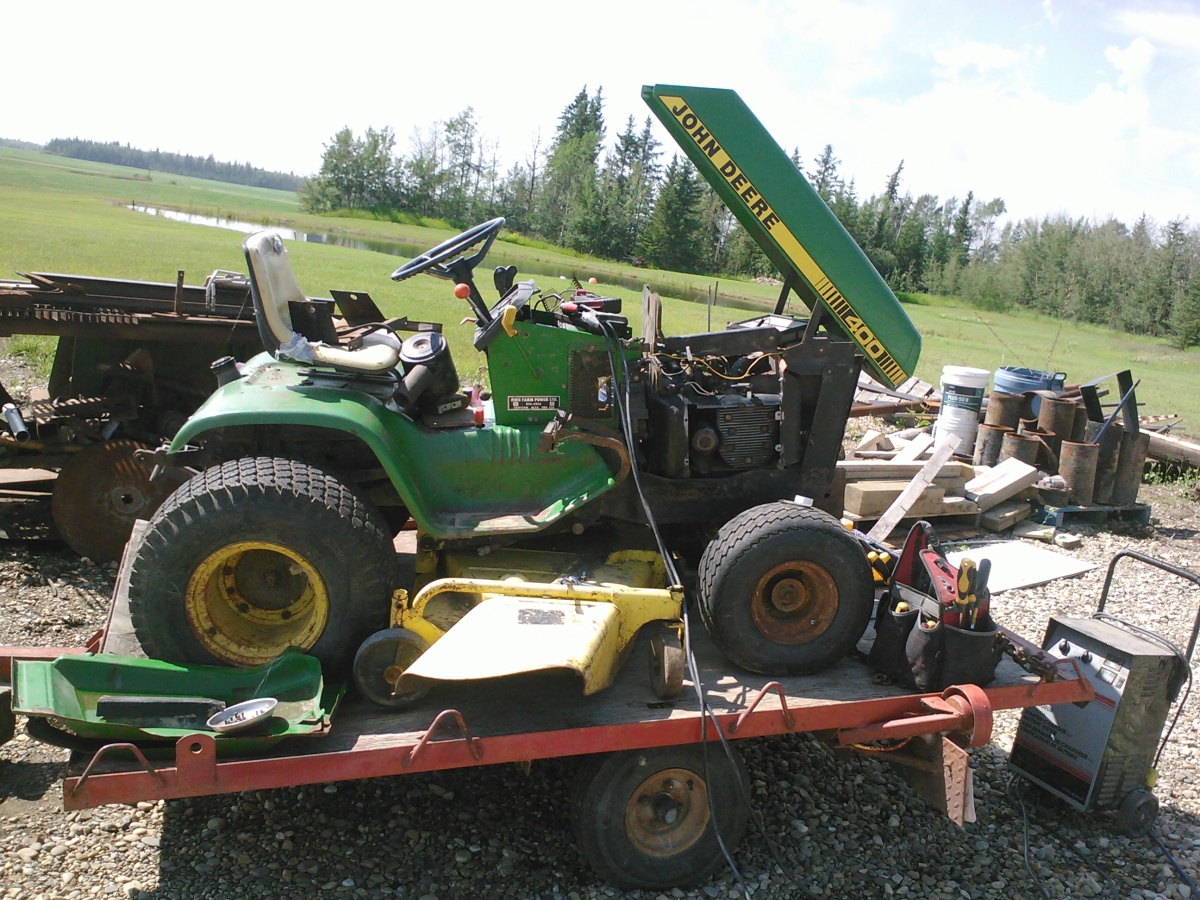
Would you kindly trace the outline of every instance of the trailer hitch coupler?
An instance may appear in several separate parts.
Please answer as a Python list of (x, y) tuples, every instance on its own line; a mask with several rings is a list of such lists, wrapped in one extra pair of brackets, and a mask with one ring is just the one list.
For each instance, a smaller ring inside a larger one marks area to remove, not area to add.
[(7, 425), (13, 436), (20, 443), (27, 442), (30, 438), (30, 434), (19, 408), (12, 401), (3, 405), (2, 409)]

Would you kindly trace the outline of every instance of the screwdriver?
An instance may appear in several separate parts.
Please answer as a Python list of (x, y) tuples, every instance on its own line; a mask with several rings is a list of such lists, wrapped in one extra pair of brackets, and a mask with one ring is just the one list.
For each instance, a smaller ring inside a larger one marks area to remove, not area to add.
[(985, 557), (979, 564), (975, 577), (975, 602), (970, 611), (970, 628), (974, 631), (980, 612), (983, 612), (985, 623), (989, 604), (990, 594), (987, 588), (987, 584), (990, 574), (991, 560)]
[(958, 619), (956, 624), (961, 628), (968, 629), (968, 613), (975, 602), (976, 566), (972, 560), (964, 557), (959, 564), (956, 604), (958, 608)]

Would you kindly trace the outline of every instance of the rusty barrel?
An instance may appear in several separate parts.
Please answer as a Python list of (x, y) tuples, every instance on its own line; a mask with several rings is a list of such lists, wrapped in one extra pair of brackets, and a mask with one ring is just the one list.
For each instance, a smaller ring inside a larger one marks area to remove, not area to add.
[(1037, 421), (1038, 430), (1050, 436), (1047, 442), (1056, 455), (1059, 453), (1061, 443), (1070, 438), (1074, 426), (1075, 410), (1077, 405), (1074, 401), (1068, 400), (1045, 398), (1041, 403)]
[(1009, 432), (1003, 436), (998, 461), (1002, 461), (1010, 457), (1015, 458), (1029, 465), (1036, 465), (1040, 442), (1034, 437)]
[(1071, 502), (1077, 505), (1086, 506), (1093, 502), (1094, 488), (1099, 448), (1097, 444), (1082, 442), (1063, 441), (1060, 448), (1059, 473), (1066, 483)]
[(1113, 488), (1117, 470), (1118, 454), (1124, 429), (1118, 421), (1111, 421), (1106, 429), (1103, 422), (1089, 421), (1085, 429), (1085, 441), (1096, 443), (1096, 437), (1100, 436), (1093, 497), (1093, 502), (1099, 504), (1108, 504), (1112, 502)]
[(1011, 394), (993, 390), (988, 396), (984, 424), (1015, 430), (1018, 426), (1021, 413), (1025, 400), (1021, 394)]
[(1125, 432), (1121, 438), (1111, 504), (1119, 506), (1135, 503), (1140, 486), (1145, 461), (1149, 447), (1150, 437), (1149, 432)]
[(989, 425), (985, 423), (978, 427), (974, 451), (973, 464), (979, 466), (994, 466), (998, 462), (1003, 443), (1003, 438), (1013, 430), (1006, 426)]
[(1081, 404), (1077, 403), (1075, 407), (1072, 429), (1069, 439), (1074, 442), (1082, 442), (1086, 441), (1085, 432), (1089, 420), (1086, 407)]

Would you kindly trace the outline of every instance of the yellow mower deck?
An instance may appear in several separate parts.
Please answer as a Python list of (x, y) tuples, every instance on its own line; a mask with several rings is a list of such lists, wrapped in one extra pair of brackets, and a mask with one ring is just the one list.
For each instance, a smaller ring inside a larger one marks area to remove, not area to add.
[[(609, 555), (602, 564), (586, 569), (581, 558), (569, 554), (520, 550), (497, 553), (483, 559), (451, 558), (447, 567), (458, 575), (428, 582), (411, 600), (402, 596), (394, 607), (391, 625), (411, 631), (431, 645), (395, 682), (397, 691), (413, 690), (430, 682), (492, 679), (517, 674), (558, 669), (573, 670), (581, 676), (585, 695), (608, 688), (640, 629), (651, 622), (681, 623), (683, 593), (680, 587), (667, 587), (662, 558), (649, 551), (622, 551)], [(580, 573), (558, 578), (560, 572)]]

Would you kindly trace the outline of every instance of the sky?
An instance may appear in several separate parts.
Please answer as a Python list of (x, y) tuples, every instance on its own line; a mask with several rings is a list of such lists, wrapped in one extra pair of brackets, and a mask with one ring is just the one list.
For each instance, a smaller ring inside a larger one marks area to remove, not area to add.
[[(550, 143), (559, 114), (581, 88), (602, 88), (610, 142), (632, 114), (639, 123), (649, 114), (639, 94), (642, 84), (667, 83), (736, 89), (785, 151), (798, 149), (807, 168), (828, 143), (862, 199), (879, 192), (902, 160), (901, 193), (1004, 200), (1010, 219), (1060, 214), (1092, 220), (1200, 220), (1200, 3), (1081, 0), (685, 0), (481, 3), (350, 0), (321, 4), (272, 2), (9, 2), (0, 7), (6, 75), (0, 91), (0, 137), (42, 143), (55, 137), (76, 137), (198, 155), (306, 175), (318, 171), (324, 147), (339, 129), (393, 128), (399, 153), (409, 151), (411, 135), (472, 107), (479, 129), (506, 168)], [(675, 144), (656, 122), (667, 159)]]

